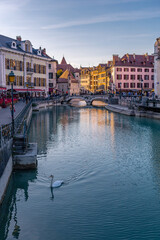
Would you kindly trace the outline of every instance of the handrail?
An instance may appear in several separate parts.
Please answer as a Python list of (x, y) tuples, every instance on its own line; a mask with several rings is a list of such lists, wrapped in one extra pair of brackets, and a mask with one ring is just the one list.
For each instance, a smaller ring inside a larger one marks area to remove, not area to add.
[[(23, 129), (24, 131), (24, 123), (26, 116), (27, 115), (29, 110), (30, 110), (32, 102), (32, 99), (22, 110), (14, 120), (14, 126), (15, 134), (16, 134), (21, 131), (21, 133)], [(2, 125), (0, 128), (0, 148), (8, 141), (12, 138), (12, 123), (8, 123), (10, 124)]]

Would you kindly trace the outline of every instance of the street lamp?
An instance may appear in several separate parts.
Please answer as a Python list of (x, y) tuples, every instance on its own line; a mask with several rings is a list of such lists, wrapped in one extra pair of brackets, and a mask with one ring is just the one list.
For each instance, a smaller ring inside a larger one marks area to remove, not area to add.
[(15, 76), (13, 71), (12, 70), (9, 74), (9, 80), (11, 84), (11, 89), (12, 103), (11, 113), (12, 115), (12, 138), (14, 134), (14, 112), (13, 97), (13, 84), (15, 80)]
[(142, 102), (143, 90), (143, 79), (141, 77), (141, 100)]
[(120, 81), (120, 100), (121, 98), (121, 87), (122, 83)]

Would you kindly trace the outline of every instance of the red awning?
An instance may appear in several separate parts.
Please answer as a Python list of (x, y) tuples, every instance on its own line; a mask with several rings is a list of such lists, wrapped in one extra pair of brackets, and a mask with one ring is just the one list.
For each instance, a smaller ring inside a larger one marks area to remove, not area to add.
[(0, 87), (0, 90), (6, 90), (6, 88), (4, 87)]
[(21, 92), (44, 92), (46, 90), (38, 89), (15, 89), (16, 91)]

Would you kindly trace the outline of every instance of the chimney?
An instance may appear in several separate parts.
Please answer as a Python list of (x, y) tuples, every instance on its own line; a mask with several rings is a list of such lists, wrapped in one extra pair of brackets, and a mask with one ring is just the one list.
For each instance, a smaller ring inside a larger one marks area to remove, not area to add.
[(145, 55), (145, 56), (147, 60), (148, 61), (149, 61), (149, 57), (147, 52)]
[(21, 36), (16, 36), (16, 40), (18, 41), (22, 41), (22, 40)]
[(113, 55), (113, 64), (114, 66), (116, 62), (119, 61), (119, 56), (117, 55)]
[(135, 61), (135, 53), (133, 53), (133, 57)]
[(45, 47), (42, 51), (42, 54), (45, 55), (46, 55), (46, 49)]

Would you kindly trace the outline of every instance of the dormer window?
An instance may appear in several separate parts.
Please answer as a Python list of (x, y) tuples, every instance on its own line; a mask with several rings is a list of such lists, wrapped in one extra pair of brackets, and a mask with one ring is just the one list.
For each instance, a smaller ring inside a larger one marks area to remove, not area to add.
[(17, 48), (16, 44), (17, 43), (13, 41), (11, 44), (11, 48), (17, 49), (15, 48)]
[(41, 50), (40, 48), (37, 52), (37, 55), (41, 56)]

